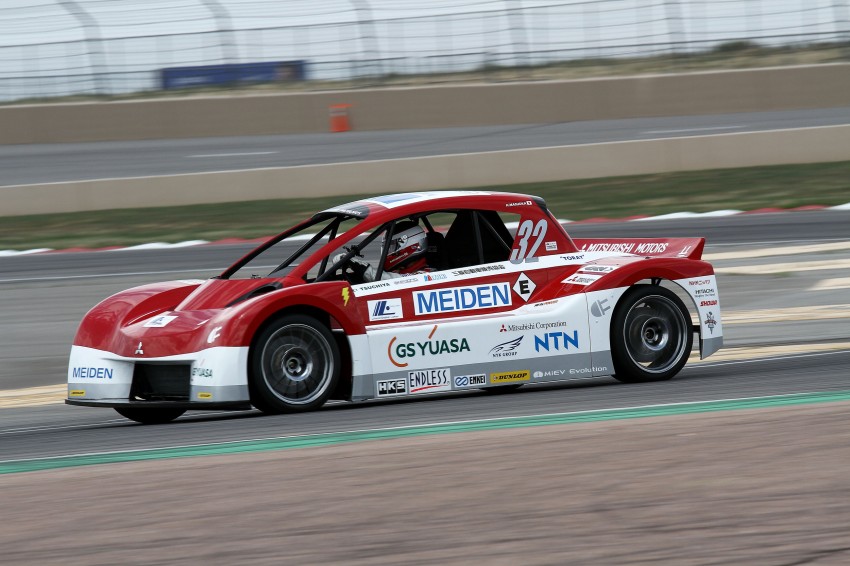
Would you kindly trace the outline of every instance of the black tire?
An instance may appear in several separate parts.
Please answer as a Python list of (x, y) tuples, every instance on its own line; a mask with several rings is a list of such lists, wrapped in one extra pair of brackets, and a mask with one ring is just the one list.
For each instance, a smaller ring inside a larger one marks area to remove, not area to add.
[(668, 289), (653, 285), (636, 285), (624, 294), (618, 303), (612, 321), (610, 338), (616, 380), (628, 383), (668, 380), (677, 374), (687, 362), (693, 343), (693, 331), (689, 311), (681, 299)]
[(273, 414), (308, 411), (322, 406), (334, 391), (339, 377), (341, 364), (339, 349), (329, 329), (313, 317), (302, 315), (287, 315), (274, 320), (261, 331), (252, 348), (250, 363), (250, 377), (251, 403), (262, 412)]
[(133, 407), (128, 407), (120, 408), (116, 407), (115, 410), (122, 416), (128, 419), (144, 424), (162, 424), (170, 422), (176, 419), (187, 411), (184, 409), (176, 409), (160, 408), (152, 409)]
[(511, 392), (516, 390), (524, 384), (507, 384), (509, 385), (504, 385), (482, 388), (482, 392), (483, 391), (489, 394), (503, 394)]

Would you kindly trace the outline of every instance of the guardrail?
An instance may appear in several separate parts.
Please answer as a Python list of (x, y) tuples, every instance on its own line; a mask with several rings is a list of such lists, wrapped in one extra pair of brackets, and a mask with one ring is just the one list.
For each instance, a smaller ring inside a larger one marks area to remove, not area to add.
[(850, 106), (850, 63), (820, 65), (560, 81), (442, 86), (222, 97), (190, 97), (137, 101), (9, 106), (0, 108), (0, 144), (45, 143), (310, 133), (328, 132), (330, 105), (350, 104), (350, 123), (354, 130), (372, 130), (539, 123), (660, 116), (726, 113), (825, 107)]
[(298, 197), (308, 192), (313, 196), (368, 194), (452, 188), (468, 188), (507, 184), (692, 170), (850, 160), (850, 129), (848, 125), (606, 143), (400, 159), (220, 172), (0, 187), (0, 209), (6, 216), (142, 207), (184, 205)]

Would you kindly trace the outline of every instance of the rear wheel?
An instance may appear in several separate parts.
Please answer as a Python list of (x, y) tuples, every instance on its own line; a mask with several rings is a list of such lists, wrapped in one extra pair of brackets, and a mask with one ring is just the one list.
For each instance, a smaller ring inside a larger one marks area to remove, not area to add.
[(251, 357), (251, 399), (254, 406), (266, 413), (300, 412), (317, 408), (324, 404), (335, 388), (340, 372), (340, 356), (339, 349), (329, 329), (313, 317), (302, 315), (286, 315), (268, 325), (259, 335), (254, 345)]
[(623, 382), (644, 382), (666, 380), (676, 375), (687, 362), (693, 342), (693, 332), (689, 313), (683, 302), (671, 291), (663, 287), (650, 285), (638, 285), (633, 287), (622, 297), (613, 316), (611, 331), (611, 345), (616, 379)]
[(122, 416), (131, 420), (144, 424), (162, 424), (171, 422), (185, 413), (185, 409), (151, 409), (132, 407), (124, 407), (120, 408), (116, 407), (115, 410)]

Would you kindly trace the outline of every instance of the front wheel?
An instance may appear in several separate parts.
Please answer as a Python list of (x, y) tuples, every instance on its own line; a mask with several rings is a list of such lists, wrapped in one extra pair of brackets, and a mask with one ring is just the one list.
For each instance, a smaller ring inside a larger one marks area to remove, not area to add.
[(313, 317), (302, 315), (288, 315), (275, 320), (260, 333), (252, 349), (250, 383), (252, 404), (263, 412), (274, 414), (305, 411), (317, 408), (324, 404), (335, 388), (340, 372), (340, 355), (338, 347), (329, 329)]
[(622, 382), (644, 382), (666, 380), (676, 375), (687, 362), (693, 343), (693, 332), (689, 313), (683, 302), (671, 291), (660, 286), (638, 285), (627, 291), (618, 304), (612, 320), (611, 335), (612, 354), (616, 379)]
[(132, 407), (116, 407), (115, 410), (122, 416), (128, 419), (144, 424), (162, 424), (171, 422), (185, 413), (185, 409), (151, 409)]

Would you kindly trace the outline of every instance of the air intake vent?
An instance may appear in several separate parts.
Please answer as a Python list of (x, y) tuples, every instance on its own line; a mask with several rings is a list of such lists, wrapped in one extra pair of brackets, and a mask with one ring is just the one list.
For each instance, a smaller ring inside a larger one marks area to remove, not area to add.
[(133, 379), (130, 395), (130, 400), (159, 401), (188, 401), (190, 396), (190, 366), (185, 364), (180, 365), (172, 364), (152, 364), (136, 363), (134, 370)]

